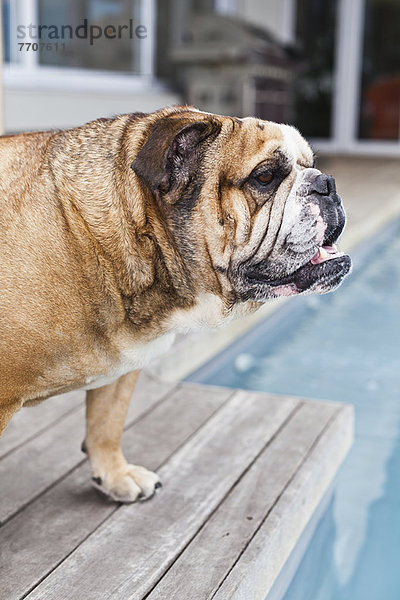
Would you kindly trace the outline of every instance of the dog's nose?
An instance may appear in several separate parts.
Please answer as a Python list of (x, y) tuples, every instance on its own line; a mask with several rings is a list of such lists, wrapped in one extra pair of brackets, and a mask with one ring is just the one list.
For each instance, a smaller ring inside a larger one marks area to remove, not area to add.
[(341, 200), (336, 191), (336, 185), (335, 181), (333, 177), (329, 175), (321, 173), (315, 178), (311, 184), (311, 191), (323, 196), (329, 196), (335, 203), (340, 204)]
[(336, 193), (336, 186), (334, 178), (332, 176), (321, 173), (312, 181), (311, 187), (312, 191), (313, 191), (321, 195), (332, 195)]

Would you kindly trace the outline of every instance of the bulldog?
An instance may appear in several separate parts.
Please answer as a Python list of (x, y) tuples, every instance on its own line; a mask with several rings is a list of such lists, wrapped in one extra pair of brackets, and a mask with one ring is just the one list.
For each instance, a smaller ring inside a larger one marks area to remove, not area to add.
[(125, 502), (149, 498), (160, 485), (157, 475), (140, 466), (128, 464), (121, 451), (120, 443), (127, 407), (140, 369), (171, 346), (177, 332), (216, 325), (253, 311), (269, 299), (299, 294), (324, 293), (335, 289), (352, 268), (350, 258), (334, 246), (345, 225), (345, 214), (332, 177), (315, 169), (313, 152), (296, 128), (252, 118), (234, 118), (201, 112), (191, 107), (171, 107), (149, 114), (136, 113), (98, 120), (74, 129), (4, 136), (0, 141), (0, 434), (16, 411), (53, 395), (79, 388), (87, 390), (86, 437), (83, 446), (90, 460), (94, 486), (115, 500)]

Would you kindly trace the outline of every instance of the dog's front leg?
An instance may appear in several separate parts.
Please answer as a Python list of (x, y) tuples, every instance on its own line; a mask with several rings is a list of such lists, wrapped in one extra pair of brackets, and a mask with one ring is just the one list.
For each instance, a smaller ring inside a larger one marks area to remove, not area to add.
[(86, 397), (86, 438), (83, 446), (89, 457), (95, 487), (116, 501), (125, 502), (133, 502), (138, 499), (142, 500), (150, 498), (154, 493), (155, 489), (161, 485), (157, 475), (140, 466), (128, 464), (121, 450), (121, 438), (130, 398), (139, 375), (139, 370), (125, 375), (108, 385), (88, 391)]

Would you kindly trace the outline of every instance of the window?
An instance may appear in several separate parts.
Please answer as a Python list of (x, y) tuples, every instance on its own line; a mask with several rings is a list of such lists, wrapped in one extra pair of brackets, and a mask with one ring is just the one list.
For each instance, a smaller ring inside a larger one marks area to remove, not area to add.
[[(40, 64), (138, 73), (140, 72), (140, 40), (135, 34), (135, 28), (140, 25), (140, 9), (138, 0), (89, 0), (84, 1), (74, 0), (67, 2), (60, 0), (38, 0), (38, 22), (44, 27), (56, 26), (60, 35), (64, 26), (63, 42), (66, 50), (58, 51), (44, 49), (38, 56)], [(44, 30), (44, 42), (52, 41), (47, 34), (49, 30)], [(88, 39), (79, 38), (75, 33), (79, 27), (78, 32), (82, 37), (87, 32)], [(85, 28), (85, 19), (88, 25)], [(53, 32), (58, 33), (54, 28)]]
[(3, 49), (4, 59), (5, 63), (10, 61), (10, 0), (3, 0), (2, 5), (2, 16), (3, 30), (4, 28), (3, 35), (3, 44), (4, 48)]
[(56, 67), (65, 69), (101, 71), (139, 75), (152, 75), (152, 63), (154, 38), (153, 31), (154, 0), (69, 0), (20, 0), (16, 2), (6, 0), (3, 5), (5, 60), (13, 67), (29, 71), (34, 68)]
[(400, 5), (398, 0), (366, 0), (365, 5), (364, 38), (361, 79), (361, 90), (359, 128), (358, 135), (360, 139), (391, 140), (398, 140), (400, 133), (400, 48), (399, 44), (400, 30)]

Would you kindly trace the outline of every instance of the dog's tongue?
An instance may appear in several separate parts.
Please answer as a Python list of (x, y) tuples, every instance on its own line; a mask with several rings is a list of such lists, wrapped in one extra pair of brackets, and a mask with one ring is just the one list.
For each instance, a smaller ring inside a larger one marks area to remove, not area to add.
[(319, 247), (317, 252), (310, 261), (314, 265), (319, 264), (331, 259), (336, 258), (342, 255), (344, 253), (339, 253), (337, 247), (334, 245), (330, 246), (325, 246)]

